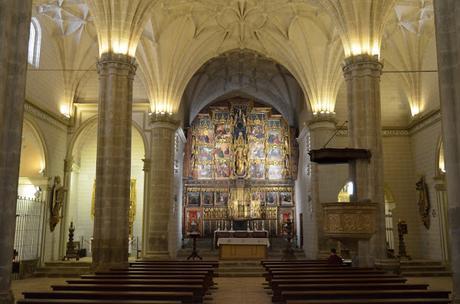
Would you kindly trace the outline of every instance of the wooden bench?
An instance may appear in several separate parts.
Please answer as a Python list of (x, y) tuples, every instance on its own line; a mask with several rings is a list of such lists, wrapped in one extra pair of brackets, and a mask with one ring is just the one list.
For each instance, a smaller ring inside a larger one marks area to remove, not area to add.
[(105, 300), (73, 299), (23, 299), (17, 301), (17, 304), (39, 304), (37, 303), (46, 304), (115, 304), (113, 303), (120, 304), (181, 304), (181, 301), (156, 301), (152, 300), (144, 301), (122, 300)]
[(373, 291), (388, 290), (425, 290), (428, 288), (428, 284), (415, 284), (393, 283), (354, 283), (332, 284), (308, 284), (294, 283), (292, 284), (278, 284), (272, 287), (273, 291), (273, 295), (272, 300), (275, 302), (282, 301), (282, 292), (287, 291), (328, 291), (332, 292), (345, 290), (346, 291), (375, 290)]
[(448, 299), (450, 292), (446, 291), (416, 290), (366, 290), (352, 291), (348, 290), (346, 291), (338, 290), (316, 291), (308, 291), (298, 290), (296, 291), (282, 291), (281, 296), (285, 301), (294, 300), (306, 300), (310, 301), (317, 300), (352, 300), (354, 301), (359, 299), (363, 300), (394, 299), (413, 299), (411, 298), (420, 299)]
[(194, 301), (198, 303), (202, 302), (205, 292), (205, 290), (201, 284), (195, 285), (191, 284), (163, 285), (155, 285), (117, 284), (97, 284), (81, 284), (75, 285), (71, 284), (67, 285), (52, 285), (51, 288), (55, 291), (104, 291), (111, 292), (115, 291), (118, 292), (122, 291), (137, 292), (150, 292), (154, 291), (171, 292), (192, 292)]
[(404, 283), (408, 280), (402, 277), (388, 278), (384, 277), (385, 278), (344, 278), (336, 279), (338, 278), (324, 279), (301, 279), (297, 278), (289, 279), (274, 279), (270, 281), (270, 286), (275, 289), (277, 285), (282, 284), (306, 284), (310, 285), (333, 284), (354, 284), (377, 283)]
[(219, 261), (171, 261), (167, 260), (163, 261), (157, 261), (139, 260), (141, 261), (131, 262), (128, 264), (133, 265), (208, 265), (212, 266), (216, 269), (219, 265)]
[(285, 302), (288, 304), (449, 304), (452, 302), (448, 299), (436, 299), (414, 298), (408, 299), (402, 298), (404, 299), (367, 299), (361, 300), (357, 299), (347, 300), (289, 300)]
[(111, 301), (116, 304), (118, 300), (130, 301), (137, 301), (141, 300), (148, 301), (152, 300), (161, 301), (179, 301), (182, 303), (196, 303), (193, 296), (193, 292), (168, 292), (146, 291), (142, 292), (122, 291), (56, 291), (48, 292), (42, 291), (40, 292), (24, 292), (23, 294), (25, 299), (67, 299), (90, 300), (102, 300)]

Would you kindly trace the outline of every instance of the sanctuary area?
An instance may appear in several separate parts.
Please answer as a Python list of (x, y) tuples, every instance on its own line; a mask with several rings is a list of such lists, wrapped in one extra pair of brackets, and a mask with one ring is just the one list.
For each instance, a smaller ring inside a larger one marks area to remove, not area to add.
[(460, 303), (460, 65), (460, 2), (456, 0), (0, 0), (0, 304), (25, 303), (110, 304), (185, 303), (238, 303), (375, 304)]

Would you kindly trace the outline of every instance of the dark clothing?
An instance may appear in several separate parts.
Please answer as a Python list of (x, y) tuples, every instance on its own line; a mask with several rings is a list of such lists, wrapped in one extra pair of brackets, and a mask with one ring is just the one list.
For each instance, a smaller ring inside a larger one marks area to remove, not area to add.
[(343, 262), (342, 258), (335, 254), (331, 254), (328, 259), (327, 262), (328, 264), (335, 265), (339, 265), (343, 264)]

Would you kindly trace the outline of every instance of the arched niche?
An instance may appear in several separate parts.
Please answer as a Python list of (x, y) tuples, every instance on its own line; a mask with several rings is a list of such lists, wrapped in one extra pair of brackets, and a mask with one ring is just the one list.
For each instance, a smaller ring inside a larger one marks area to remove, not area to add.
[(46, 172), (47, 158), (47, 152), (45, 142), (38, 127), (31, 121), (25, 119), (23, 123), (22, 141), (18, 189), (18, 196), (30, 198), (41, 198), (42, 193), (47, 182)]
[[(74, 223), (76, 229), (74, 239), (81, 243), (82, 248), (86, 249), (87, 254), (91, 256), (91, 241), (93, 234), (94, 216), (93, 218), (94, 202), (93, 198), (96, 172), (97, 140), (97, 117), (89, 120), (78, 129), (75, 135), (72, 139), (67, 157), (68, 161), (71, 162), (71, 171), (68, 184), (68, 198), (66, 214), (66, 227), (70, 226), (70, 222)], [(134, 213), (133, 216), (132, 243), (130, 249), (133, 255), (138, 247), (137, 240), (140, 242), (142, 235), (142, 217), (144, 202), (144, 183), (145, 177), (143, 169), (144, 165), (143, 160), (146, 154), (146, 139), (140, 128), (133, 122), (132, 129), (131, 162), (132, 197), (134, 201), (133, 208)]]

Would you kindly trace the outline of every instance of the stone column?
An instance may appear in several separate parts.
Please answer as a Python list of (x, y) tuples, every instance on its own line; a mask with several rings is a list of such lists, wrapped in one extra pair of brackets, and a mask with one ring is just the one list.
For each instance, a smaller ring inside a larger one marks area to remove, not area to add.
[[(323, 165), (321, 169), (321, 165), (311, 162), (311, 197), (312, 219), (315, 224), (313, 228), (316, 232), (316, 244), (312, 246), (316, 247), (316, 255), (318, 255), (321, 250), (327, 250), (327, 240), (324, 236), (323, 229), (323, 218), (322, 203), (325, 202), (320, 193), (320, 178), (321, 172), (327, 173), (323, 171), (328, 169)], [(311, 138), (311, 149), (321, 149), (333, 135), (336, 130), (336, 121), (333, 115), (325, 114), (318, 114), (309, 122), (309, 126)], [(329, 142), (328, 147), (333, 146)]]
[(98, 128), (96, 174), (95, 212), (93, 243), (93, 267), (99, 270), (126, 265), (128, 261), (128, 242), (129, 236), (128, 217), (130, 194), (131, 157), (132, 107), (132, 99), (133, 83), (136, 67), (134, 58), (124, 55), (108, 53), (102, 55), (98, 62), (99, 83)]
[(0, 5), (0, 126), (0, 236), (0, 304), (11, 304), (15, 302), (10, 288), (11, 282), (11, 273), (15, 230), (17, 193), (20, 159), (26, 80), (27, 58), (31, 11), (31, 0), (18, 1), (14, 0), (1, 0)]
[(448, 199), (446, 190), (445, 177), (444, 175), (438, 175), (434, 177), (436, 194), (436, 206), (437, 214), (439, 225), (440, 241), (442, 257), (442, 261), (447, 264), (451, 263), (450, 262), (450, 248), (448, 232)]
[(383, 66), (376, 56), (364, 55), (358, 55), (346, 58), (343, 70), (347, 86), (348, 118), (348, 127), (350, 147), (355, 148), (367, 149), (371, 151), (372, 157), (370, 161), (365, 160), (357, 161), (355, 174), (356, 180), (354, 187), (355, 192), (354, 196), (357, 201), (367, 201), (378, 203), (377, 220), (377, 232), (369, 241), (360, 241), (358, 245), (359, 249), (359, 264), (363, 266), (372, 265), (375, 258), (383, 258), (385, 254), (385, 214), (383, 168), (383, 158), (381, 124), (380, 78)]
[(144, 259), (161, 258), (166, 259), (170, 257), (169, 250), (169, 232), (170, 210), (174, 203), (174, 162), (175, 134), (179, 124), (168, 114), (152, 114), (151, 119), (152, 132), (151, 133), (151, 166), (149, 174), (150, 179), (149, 190), (149, 197), (144, 210), (143, 248), (142, 253)]
[(439, 80), (443, 131), (443, 138), (445, 157), (447, 184), (449, 230), (451, 266), (453, 274), (453, 295), (454, 303), (460, 303), (460, 186), (460, 135), (460, 18), (460, 3), (456, 0), (439, 0), (434, 1), (435, 11)]

